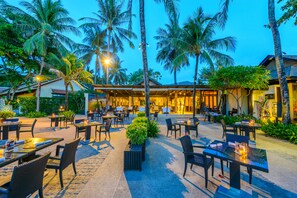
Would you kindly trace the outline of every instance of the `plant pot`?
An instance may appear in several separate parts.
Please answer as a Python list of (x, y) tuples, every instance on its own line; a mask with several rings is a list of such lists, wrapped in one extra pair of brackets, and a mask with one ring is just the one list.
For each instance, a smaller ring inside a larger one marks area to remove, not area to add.
[(142, 145), (138, 145), (128, 144), (127, 145), (124, 151), (124, 170), (142, 170)]
[(0, 118), (0, 123), (3, 123), (4, 121), (4, 119), (2, 118)]

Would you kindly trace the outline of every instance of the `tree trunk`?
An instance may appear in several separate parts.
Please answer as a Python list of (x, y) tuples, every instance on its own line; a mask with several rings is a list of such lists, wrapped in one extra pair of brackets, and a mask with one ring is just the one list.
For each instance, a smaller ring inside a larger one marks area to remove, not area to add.
[(286, 78), (286, 75), (284, 71), (284, 64), (283, 60), (281, 44), (280, 35), (278, 29), (278, 28), (275, 17), (275, 7), (274, 0), (268, 0), (268, 9), (269, 25), (272, 32), (273, 39), (274, 41), (275, 61), (280, 87), (282, 102), (285, 108), (284, 111), (283, 118), (282, 120), (284, 124), (288, 124), (291, 122), (290, 113), (290, 108), (289, 95), (288, 86)]
[(197, 79), (198, 67), (199, 55), (196, 55), (196, 59), (195, 70), (194, 77), (193, 92), (193, 118), (195, 117), (196, 111), (195, 112), (196, 108), (196, 83)]
[[(108, 53), (107, 51), (108, 55), (108, 58), (111, 62), (110, 51), (110, 42), (111, 38), (109, 37), (111, 37), (110, 32), (108, 29)], [(109, 70), (108, 66), (110, 65), (106, 64), (106, 84), (109, 84), (109, 74), (108, 70)]]
[(177, 85), (177, 72), (175, 67), (174, 72), (174, 84)]
[(97, 76), (100, 76), (100, 63), (98, 55), (96, 55), (96, 63), (94, 64), (96, 64), (95, 68), (96, 66), (95, 73), (94, 84), (97, 84)]
[(68, 84), (65, 84), (65, 111), (68, 111)]
[(145, 95), (145, 110), (146, 116), (149, 120), (150, 116), (150, 93), (149, 83), (148, 70), (148, 65), (146, 48), (147, 44), (146, 39), (145, 18), (144, 5), (144, 0), (139, 0), (139, 4), (140, 8), (139, 13), (140, 17), (140, 21), (141, 39), (142, 56), (143, 64), (143, 75), (144, 79)]
[[(38, 81), (37, 79), (37, 83), (36, 98), (37, 96), (36, 101), (36, 111), (39, 112), (40, 110), (40, 97), (41, 87), (41, 83), (40, 78)], [(41, 76), (44, 66), (45, 62), (44, 64), (44, 57), (41, 57), (41, 66), (40, 71), (38, 75)]]

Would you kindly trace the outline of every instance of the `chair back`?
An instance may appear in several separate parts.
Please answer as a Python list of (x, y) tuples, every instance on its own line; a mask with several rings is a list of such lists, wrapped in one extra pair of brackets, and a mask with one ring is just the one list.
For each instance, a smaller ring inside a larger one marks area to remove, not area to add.
[(248, 144), (250, 139), (249, 136), (245, 136), (230, 134), (226, 134), (226, 141), (229, 142), (233, 142), (246, 143)]
[(199, 119), (196, 117), (193, 118), (194, 123), (195, 125), (198, 121), (199, 123)]
[(74, 122), (76, 114), (73, 114), (70, 121), (73, 122)]
[(187, 135), (186, 135), (180, 138), (181, 145), (182, 143), (183, 152), (186, 153), (193, 153), (193, 148), (191, 138)]
[(72, 164), (75, 160), (75, 156), (76, 152), (80, 139), (81, 138), (78, 138), (73, 141), (69, 143), (66, 143), (62, 154), (60, 164), (60, 168), (61, 170), (65, 169), (68, 165)]
[(226, 130), (226, 125), (224, 119), (221, 119), (221, 123), (223, 130)]
[(37, 121), (37, 119), (34, 119), (31, 129), (32, 133), (33, 133), (34, 128)]
[(170, 118), (166, 119), (167, 130), (172, 130), (173, 129), (172, 124), (172, 122)]
[(43, 180), (44, 172), (50, 153), (47, 153), (47, 154), (39, 157), (33, 160), (15, 167), (14, 168), (10, 184), (8, 189), (9, 191), (8, 197), (14, 197), (18, 198), (21, 197), (26, 197), (31, 194), (40, 189), (43, 187)]
[(106, 131), (110, 131), (111, 125), (111, 119), (107, 119), (106, 122), (105, 127)]
[(155, 112), (154, 114), (154, 118), (157, 118), (158, 116), (158, 112)]
[[(8, 118), (6, 119), (5, 120), (5, 121), (12, 122), (18, 122), (19, 120), (19, 118)], [(18, 128), (18, 126), (9, 126), (9, 131), (16, 131)]]

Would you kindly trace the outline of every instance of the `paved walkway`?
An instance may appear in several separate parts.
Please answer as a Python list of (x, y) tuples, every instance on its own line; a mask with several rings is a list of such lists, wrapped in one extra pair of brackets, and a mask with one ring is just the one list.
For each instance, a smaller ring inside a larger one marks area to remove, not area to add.
[[(143, 171), (123, 171), (123, 151), (128, 141), (125, 136), (125, 128), (114, 130), (111, 135), (111, 141), (105, 141), (88, 145), (80, 146), (77, 153), (77, 168), (78, 174), (75, 178), (71, 167), (65, 170), (65, 188), (60, 190), (58, 177), (51, 169), (45, 180), (45, 197), (145, 197), (213, 197), (216, 190), (219, 185), (228, 185), (228, 169), (225, 168), (227, 177), (223, 180), (219, 177), (220, 171), (219, 161), (216, 162), (215, 172), (214, 177), (209, 176), (209, 186), (207, 190), (204, 186), (204, 171), (199, 167), (194, 167), (192, 171), (188, 169), (185, 179), (182, 176), (184, 165), (184, 158), (179, 140), (175, 140), (174, 136), (170, 137), (166, 137), (165, 118), (172, 117), (178, 117), (178, 115), (160, 115), (159, 121), (161, 131), (158, 138), (152, 138), (147, 141), (146, 154), (146, 160), (143, 164)], [(243, 190), (255, 196), (262, 195), (259, 197), (297, 197), (297, 188), (296, 184), (297, 172), (297, 146), (284, 141), (267, 137), (262, 133), (257, 131), (257, 147), (266, 149), (269, 162), (269, 173), (257, 171), (253, 171), (253, 185), (248, 185), (248, 175), (245, 168), (242, 168), (241, 183)], [(192, 137), (194, 143), (207, 144), (216, 139), (221, 139), (222, 131), (220, 124), (201, 121), (199, 128), (199, 138)], [(74, 126), (54, 132), (49, 128), (49, 119), (42, 118), (37, 121), (36, 137), (64, 137), (66, 142), (74, 139)], [(14, 165), (0, 169), (0, 179), (8, 175)], [(30, 137), (30, 134), (22, 134), (22, 137)], [(47, 150), (54, 151), (55, 146)]]

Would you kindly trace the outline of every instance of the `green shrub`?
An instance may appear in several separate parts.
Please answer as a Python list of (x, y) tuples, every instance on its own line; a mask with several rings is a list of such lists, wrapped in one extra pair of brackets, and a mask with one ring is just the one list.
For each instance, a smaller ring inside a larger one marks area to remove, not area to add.
[(230, 125), (236, 123), (234, 122), (239, 122), (243, 120), (255, 120), (256, 124), (257, 123), (260, 121), (256, 119), (256, 118), (251, 115), (250, 115), (240, 114), (242, 115), (230, 116), (223, 115), (217, 116), (215, 118), (216, 120), (215, 121), (219, 123), (221, 119), (225, 119), (224, 120), (226, 124), (226, 125)]
[(143, 111), (137, 113), (137, 117), (145, 117), (145, 112), (141, 112)]
[(262, 123), (261, 130), (269, 136), (282, 139), (287, 140), (295, 144), (297, 144), (297, 126), (293, 124), (286, 125), (282, 123), (274, 123), (269, 120), (268, 121), (267, 123)]
[(75, 113), (73, 111), (69, 110), (69, 111), (60, 112), (59, 115), (63, 115), (66, 117), (64, 118), (70, 119), (71, 119), (71, 118)]
[(12, 117), (16, 116), (15, 115), (15, 112), (8, 110), (3, 110), (1, 111), (0, 112), (0, 118), (6, 119)]
[(148, 119), (145, 117), (137, 117), (133, 119), (132, 123), (143, 123), (147, 124), (148, 123)]
[(127, 139), (128, 137), (131, 141), (131, 144), (142, 145), (145, 141), (147, 138), (147, 126), (145, 124), (139, 123), (131, 123), (127, 128), (126, 133)]
[(156, 121), (150, 121), (148, 124), (147, 128), (148, 132), (148, 137), (157, 137), (159, 131), (158, 124)]
[(36, 118), (45, 117), (47, 114), (43, 112), (39, 112), (34, 111), (27, 113), (25, 116), (25, 117), (30, 118)]

